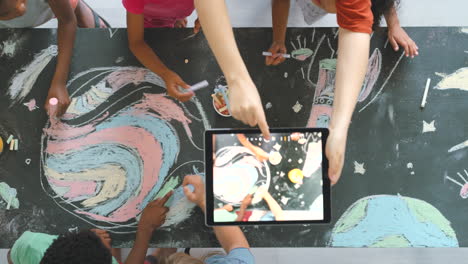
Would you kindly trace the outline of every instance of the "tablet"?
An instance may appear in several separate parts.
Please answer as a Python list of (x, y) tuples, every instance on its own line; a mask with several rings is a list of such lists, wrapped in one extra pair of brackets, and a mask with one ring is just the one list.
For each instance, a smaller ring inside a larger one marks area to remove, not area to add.
[(325, 154), (325, 145), (328, 135), (328, 129), (318, 128), (279, 128), (270, 130), (271, 136), (270, 140), (263, 139), (259, 129), (236, 129), (208, 130), (205, 134), (206, 198), (206, 222), (207, 226), (226, 225), (253, 225), (329, 223), (331, 218), (330, 199), (330, 182), (328, 178), (328, 164)]

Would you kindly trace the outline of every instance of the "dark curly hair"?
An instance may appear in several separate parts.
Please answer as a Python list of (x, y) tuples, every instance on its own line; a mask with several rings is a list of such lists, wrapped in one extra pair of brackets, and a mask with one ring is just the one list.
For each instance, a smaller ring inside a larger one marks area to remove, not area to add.
[(372, 3), (371, 9), (373, 14), (374, 20), (374, 22), (372, 28), (374, 30), (376, 30), (379, 26), (383, 16), (393, 7), (397, 8), (399, 4), (400, 0), (371, 0), (371, 5)]
[(46, 251), (40, 263), (41, 264), (65, 264), (63, 263), (72, 264), (112, 264), (112, 256), (110, 250), (103, 244), (98, 236), (90, 230), (86, 230), (78, 233), (69, 233), (59, 236)]

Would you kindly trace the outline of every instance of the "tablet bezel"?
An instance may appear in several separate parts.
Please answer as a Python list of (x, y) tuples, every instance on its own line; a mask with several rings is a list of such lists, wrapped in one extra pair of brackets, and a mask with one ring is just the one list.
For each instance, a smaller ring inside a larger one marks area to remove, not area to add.
[(241, 222), (214, 222), (214, 211), (213, 170), (213, 135), (226, 134), (261, 134), (260, 129), (216, 129), (206, 130), (204, 139), (205, 143), (205, 178), (206, 186), (205, 190), (206, 206), (205, 221), (207, 226), (221, 226), (244, 225), (285, 225), (308, 224), (326, 224), (331, 222), (331, 188), (330, 181), (328, 177), (328, 160), (325, 154), (325, 147), (329, 134), (329, 130), (325, 128), (273, 128), (269, 130), (272, 133), (292, 133), (296, 132), (303, 133), (309, 133), (318, 132), (322, 133), (322, 190), (324, 205), (324, 220), (298, 220), (276, 221), (263, 221)]

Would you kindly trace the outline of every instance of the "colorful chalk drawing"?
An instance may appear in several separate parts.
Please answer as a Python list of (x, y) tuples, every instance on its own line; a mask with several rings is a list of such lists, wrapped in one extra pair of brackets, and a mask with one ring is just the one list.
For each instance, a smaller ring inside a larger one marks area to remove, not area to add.
[(468, 198), (468, 180), (467, 182), (468, 177), (468, 173), (466, 169), (465, 168), (464, 172), (467, 178), (464, 176), (459, 172), (457, 172), (457, 175), (461, 178), (462, 182), (461, 184), (459, 181), (458, 181), (447, 175), (445, 175), (445, 179), (446, 179), (457, 185), (461, 187), (459, 194), (461, 198), (462, 197), (464, 199)]
[(254, 186), (264, 186), (268, 189), (270, 185), (271, 178), (269, 165), (265, 162), (261, 162), (256, 159), (254, 154), (248, 148), (237, 146), (232, 146), (219, 149), (216, 153), (216, 158), (214, 166), (213, 188), (215, 197), (224, 203), (236, 206), (240, 205), (245, 197)]
[[(324, 34), (318, 41), (315, 51), (312, 56), (307, 73), (307, 79), (311, 84), (315, 86), (315, 90), (312, 108), (307, 124), (307, 127), (328, 127), (331, 118), (332, 108), (334, 100), (336, 65), (337, 60), (334, 57), (336, 53), (330, 42), (330, 38), (327, 38), (327, 43), (331, 53), (330, 59), (322, 59), (319, 63), (319, 72), (317, 84), (311, 81), (311, 69), (315, 59), (315, 55), (320, 47), (326, 36)], [(372, 91), (380, 75), (382, 64), (382, 55), (379, 49), (375, 49), (369, 59), (368, 67), (364, 81), (358, 98), (358, 102), (364, 102), (368, 97)], [(302, 67), (300, 71), (304, 72)]]
[(457, 89), (465, 91), (468, 91), (468, 67), (464, 67), (451, 74), (447, 75), (443, 75), (442, 74), (443, 78), (435, 87), (435, 89), (445, 90), (446, 89)]
[[(145, 68), (131, 67), (103, 67), (94, 68), (78, 74), (66, 85), (73, 91), (71, 104), (63, 119), (55, 124), (46, 124), (42, 138), (41, 172), (43, 172), (41, 181), (44, 190), (56, 203), (59, 207), (92, 225), (116, 233), (128, 233), (136, 231), (137, 220), (141, 212), (148, 203), (158, 197), (159, 192), (175, 188), (182, 183), (181, 178), (188, 174), (193, 174), (202, 169), (204, 164), (200, 161), (189, 161), (174, 169), (182, 148), (181, 141), (188, 142), (197, 150), (203, 150), (201, 131), (210, 127), (203, 109), (196, 97), (184, 104), (165, 96), (165, 83), (160, 77)], [(190, 216), (193, 205), (186, 200), (181, 200), (173, 202), (166, 226), (175, 225)], [(186, 171), (178, 173), (173, 173), (181, 168)], [(193, 136), (193, 131), (197, 132), (197, 137)]]
[(365, 197), (352, 204), (340, 218), (335, 225), (332, 231), (328, 246), (335, 247), (459, 247), (458, 241), (450, 222), (434, 207), (428, 203), (418, 199), (396, 195), (378, 195)]

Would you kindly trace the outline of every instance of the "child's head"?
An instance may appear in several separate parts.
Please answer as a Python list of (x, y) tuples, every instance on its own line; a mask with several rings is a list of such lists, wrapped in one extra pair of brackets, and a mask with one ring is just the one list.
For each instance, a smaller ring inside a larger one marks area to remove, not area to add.
[(383, 16), (389, 12), (391, 8), (395, 6), (395, 7), (399, 4), (399, 0), (373, 0), (371, 1), (372, 5), (371, 8), (374, 18), (374, 22), (372, 27), (374, 31), (378, 26), (379, 26)]
[(94, 264), (112, 264), (112, 256), (109, 248), (105, 246), (99, 237), (93, 232), (88, 230), (77, 233), (69, 233), (58, 237), (46, 251), (40, 263), (41, 264), (61, 264), (65, 263)]
[(10, 20), (24, 15), (26, 11), (26, 6), (27, 0), (0, 0), (0, 20)]

